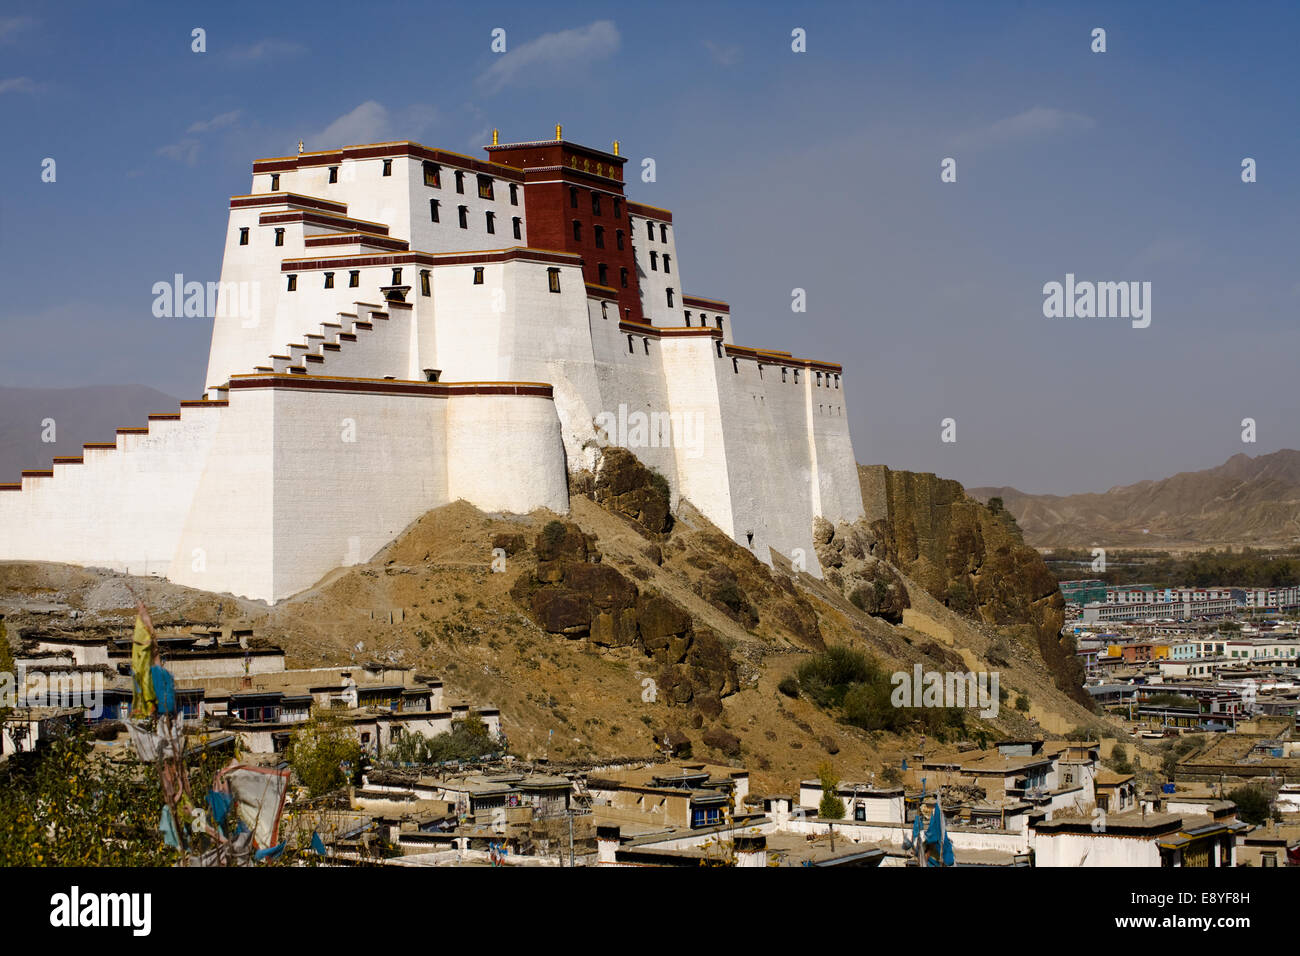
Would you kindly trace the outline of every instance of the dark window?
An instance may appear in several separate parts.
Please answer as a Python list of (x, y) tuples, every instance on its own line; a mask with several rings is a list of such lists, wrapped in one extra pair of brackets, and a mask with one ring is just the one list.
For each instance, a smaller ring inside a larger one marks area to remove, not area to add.
[(642, 340), (644, 353), (647, 355), (649, 354), (648, 342), (648, 338), (643, 337)]
[(464, 194), (464, 173), (461, 171), (456, 171), (455, 174), (456, 192)]
[(329, 184), (333, 184), (338, 182), (338, 166), (330, 166), (328, 169), (329, 174), (328, 179)]
[(282, 227), (275, 230), (275, 240), (274, 245), (279, 247), (284, 245), (284, 237), (285, 231)]
[(430, 199), (430, 212), (431, 222), (440, 222), (439, 209), (439, 200), (435, 199)]
[(601, 197), (599, 193), (593, 191), (591, 194), (593, 215), (601, 215)]
[(484, 285), (484, 267), (474, 267), (473, 284), (476, 285)]
[(621, 219), (621, 200), (617, 198), (613, 198), (613, 217), (616, 219)]
[(291, 292), (296, 291), (297, 279), (297, 275), (292, 274), (287, 276), (287, 291)]
[(549, 291), (553, 293), (560, 293), (560, 270), (557, 268), (548, 268), (548, 281)]
[(688, 310), (684, 312), (686, 324), (689, 328), (691, 325), (691, 319), (692, 313)]
[(655, 239), (654, 233), (654, 223), (647, 221), (648, 238), (652, 241)]
[(620, 268), (620, 280), (622, 288), (628, 288), (628, 268)]
[(239, 245), (248, 245), (249, 241), (249, 227), (241, 227), (240, 232)]
[(518, 189), (517, 184), (509, 184), (510, 202), (513, 205), (518, 205)]
[(663, 259), (663, 270), (666, 274), (671, 272), (670, 263), (672, 257), (668, 254), (664, 254)]
[(392, 159), (383, 159), (382, 176), (386, 177), (390, 177), (392, 173)]
[(392, 271), (392, 280), (391, 284), (395, 286), (401, 284), (402, 278), (402, 268), (394, 268)]
[(781, 379), (784, 384), (787, 380), (787, 368), (783, 366), (781, 369)]
[(480, 175), (477, 178), (479, 198), (490, 200), (494, 198), (494, 189), (493, 180), (490, 176)]
[(657, 271), (658, 265), (658, 253), (654, 251), (649, 252), (650, 264), (651, 271)]
[(739, 369), (738, 368), (738, 359), (733, 357), (733, 373), (738, 374)]
[(324, 272), (324, 288), (329, 289), (334, 288), (334, 272)]
[(425, 162), (423, 165), (423, 174), (424, 184), (431, 187), (440, 188), (440, 168), (437, 164), (430, 162)]
[(574, 240), (580, 242), (582, 237), (581, 222), (578, 220), (572, 220), (573, 236)]
[(359, 287), (359, 270), (354, 270), (349, 272), (349, 287), (354, 288)]
[(674, 290), (671, 288), (666, 288), (666, 294), (667, 306), (671, 308), (674, 304)]
[(593, 227), (595, 245), (597, 249), (604, 249), (604, 228), (598, 225)]
[(280, 174), (276, 173), (271, 175), (271, 191), (278, 191), (280, 187)]
[(522, 239), (522, 221), (520, 217), (513, 217), (513, 235), (515, 239), (520, 240)]
[(616, 241), (617, 249), (622, 250), (624, 249), (624, 233), (622, 229), (616, 230)]
[(570, 187), (570, 206), (574, 209), (578, 208), (578, 191), (577, 187)]
[(459, 227), (463, 229), (468, 229), (468, 224), (467, 217), (468, 211), (467, 207), (463, 205), (458, 207), (459, 223)]
[(602, 301), (601, 304), (602, 315), (602, 319), (608, 319), (608, 307), (609, 303), (606, 301)]
[(421, 292), (422, 296), (430, 296), (431, 294), (430, 270), (420, 270)]
[(490, 211), (485, 213), (486, 229), (489, 234), (495, 234), (495, 213)]
[(667, 228), (665, 224), (660, 224), (660, 238), (662, 243), (667, 243)]
[(721, 341), (715, 341), (715, 346), (717, 354), (719, 358), (723, 357), (723, 346)]
[(723, 330), (723, 320), (722, 316), (718, 316), (715, 318), (717, 330)]
[(607, 284), (607, 263), (599, 263), (598, 268), (598, 283), (603, 286)]
[(634, 339), (632, 335), (628, 335), (628, 346), (630, 354), (634, 354)]

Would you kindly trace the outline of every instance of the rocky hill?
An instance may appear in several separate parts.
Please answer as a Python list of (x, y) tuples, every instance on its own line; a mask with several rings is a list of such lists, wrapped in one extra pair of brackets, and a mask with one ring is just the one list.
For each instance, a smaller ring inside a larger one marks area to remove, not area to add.
[[(998, 670), (1009, 697), (995, 718), (970, 717), (967, 733), (986, 737), (1105, 727), (1107, 722), (1064, 694), (1042, 650), (1057, 613), (1033, 551), (1016, 542), (1012, 523), (964, 497), (955, 482), (864, 468), (864, 483), (883, 496), (884, 510), (871, 522), (818, 530), (828, 574), (819, 581), (779, 557), (770, 569), (685, 504), (669, 515), (662, 481), (630, 458), (608, 453), (597, 474), (576, 476), (570, 515), (499, 516), (482, 513), (462, 502), (428, 512), (369, 563), (336, 570), (311, 589), (275, 606), (180, 587), (164, 581), (51, 564), (0, 563), (0, 612), (8, 614), (11, 633), (69, 629), (127, 633), (134, 611), (125, 583), (142, 591), (160, 626), (240, 625), (287, 648), (290, 667), (373, 659), (408, 664), (443, 677), (450, 695), (500, 706), (514, 752), (565, 760), (663, 753), (665, 739), (675, 751), (751, 767), (757, 790), (785, 790), (830, 758), (846, 778), (863, 777), (915, 752), (916, 736), (861, 730), (808, 700), (777, 689), (802, 663), (829, 646), (869, 652), (886, 670)], [(964, 585), (971, 600), (953, 602)], [(1027, 712), (1011, 705), (1023, 696)]]
[(1215, 468), (1112, 488), (1106, 492), (1065, 496), (1026, 494), (1012, 488), (972, 488), (970, 494), (984, 502), (998, 496), (1022, 528), (1027, 542), (1038, 548), (1093, 547), (1181, 548), (1218, 546), (1289, 547), (1300, 543), (1300, 451), (1286, 449), (1253, 458), (1241, 453)]

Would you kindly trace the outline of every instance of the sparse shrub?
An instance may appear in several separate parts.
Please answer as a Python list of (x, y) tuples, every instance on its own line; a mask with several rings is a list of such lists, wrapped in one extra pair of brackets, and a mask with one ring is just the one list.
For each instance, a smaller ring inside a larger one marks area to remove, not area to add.
[(782, 679), (778, 685), (779, 692), (788, 697), (793, 699), (797, 699), (799, 695), (799, 683), (797, 679), (794, 675), (788, 675)]

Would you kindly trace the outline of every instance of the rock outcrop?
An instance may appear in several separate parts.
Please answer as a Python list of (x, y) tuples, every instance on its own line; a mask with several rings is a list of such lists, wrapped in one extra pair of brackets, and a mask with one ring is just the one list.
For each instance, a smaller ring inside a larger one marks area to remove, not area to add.
[(1072, 642), (1061, 638), (1065, 604), (1056, 581), (1036, 550), (1026, 544), (1013, 518), (1005, 510), (997, 514), (965, 493), (960, 483), (930, 474), (894, 471), (884, 466), (859, 466), (867, 519), (876, 543), (875, 555), (891, 564), (954, 611), (1014, 634), (1032, 638), (1059, 688), (1082, 703), (1088, 703)]

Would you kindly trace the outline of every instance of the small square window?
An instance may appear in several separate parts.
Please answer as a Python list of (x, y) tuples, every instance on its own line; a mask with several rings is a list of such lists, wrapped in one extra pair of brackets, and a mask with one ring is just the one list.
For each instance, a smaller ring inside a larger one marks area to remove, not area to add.
[(558, 293), (561, 291), (560, 286), (560, 270), (557, 268), (548, 268), (548, 284), (550, 293)]
[(355, 288), (359, 287), (359, 278), (360, 274), (359, 270), (353, 270), (349, 272), (349, 288)]
[(382, 166), (382, 176), (386, 177), (390, 177), (392, 173), (392, 159), (384, 159)]
[(458, 207), (459, 223), (459, 227), (463, 229), (468, 229), (468, 218), (467, 220), (468, 211), (467, 207), (462, 205)]
[(666, 296), (667, 306), (671, 308), (674, 304), (674, 291), (671, 287), (666, 290)]
[(522, 221), (520, 217), (513, 217), (513, 235), (516, 240), (522, 240)]
[(511, 205), (518, 205), (518, 189), (517, 184), (512, 183), (509, 187)]
[(480, 266), (478, 267), (474, 267), (473, 272), (473, 285), (484, 285), (484, 276), (485, 268)]
[(440, 188), (440, 166), (431, 162), (425, 162), (423, 165), (423, 178), (425, 186)]
[(296, 291), (297, 281), (297, 275), (291, 274), (287, 276), (287, 291), (292, 292)]
[(495, 213), (490, 211), (485, 213), (486, 230), (488, 234), (495, 234)]
[(421, 286), (421, 292), (422, 296), (430, 296), (431, 294), (430, 270), (421, 270), (420, 274)]
[(401, 284), (402, 276), (402, 268), (394, 268), (392, 271), (392, 280), (391, 284), (395, 286)]
[(280, 187), (280, 174), (276, 173), (271, 175), (271, 191), (278, 191)]
[(455, 174), (456, 192), (462, 194), (464, 193), (464, 173), (461, 171), (456, 171)]
[(284, 245), (284, 237), (285, 231), (282, 227), (275, 230), (275, 237), (274, 246), (280, 247)]
[(239, 245), (249, 245), (249, 227), (241, 227), (240, 230)]
[(479, 198), (490, 200), (494, 199), (494, 187), (493, 180), (490, 176), (480, 175), (477, 178)]
[(324, 289), (330, 289), (334, 288), (334, 272), (324, 272)]
[(338, 182), (338, 166), (330, 166), (328, 169), (328, 181), (330, 184), (334, 184)]
[(439, 200), (435, 199), (430, 199), (430, 221), (435, 223), (440, 221), (439, 210)]

